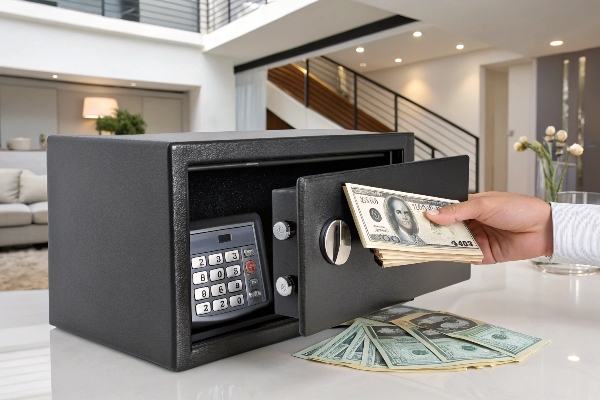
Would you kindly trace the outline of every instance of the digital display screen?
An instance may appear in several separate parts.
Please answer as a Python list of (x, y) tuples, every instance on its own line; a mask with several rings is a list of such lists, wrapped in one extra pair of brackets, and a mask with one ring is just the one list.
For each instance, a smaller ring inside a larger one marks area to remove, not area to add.
[(232, 239), (231, 234), (226, 234), (222, 235), (219, 235), (218, 238), (219, 243), (223, 243), (230, 242)]

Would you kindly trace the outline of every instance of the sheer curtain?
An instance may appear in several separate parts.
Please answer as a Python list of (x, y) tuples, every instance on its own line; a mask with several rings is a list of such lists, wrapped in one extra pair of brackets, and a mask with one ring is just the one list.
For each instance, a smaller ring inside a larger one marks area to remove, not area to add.
[(266, 115), (267, 103), (266, 99), (267, 69), (254, 69), (235, 74), (236, 82), (236, 128), (238, 131), (261, 130), (266, 130)]

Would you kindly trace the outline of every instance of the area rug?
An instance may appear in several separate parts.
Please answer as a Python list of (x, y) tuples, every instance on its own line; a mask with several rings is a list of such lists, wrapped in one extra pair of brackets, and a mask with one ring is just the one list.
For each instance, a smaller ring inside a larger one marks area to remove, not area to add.
[(0, 291), (15, 290), (23, 290), (48, 289), (48, 248), (37, 249), (31, 248), (0, 250)]

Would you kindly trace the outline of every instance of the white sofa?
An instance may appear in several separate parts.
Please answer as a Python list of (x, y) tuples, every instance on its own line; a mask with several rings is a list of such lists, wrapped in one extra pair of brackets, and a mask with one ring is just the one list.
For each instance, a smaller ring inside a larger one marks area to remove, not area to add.
[(19, 245), (48, 243), (48, 218), (47, 185), (46, 175), (37, 175), (28, 170), (13, 168), (0, 168), (0, 247)]

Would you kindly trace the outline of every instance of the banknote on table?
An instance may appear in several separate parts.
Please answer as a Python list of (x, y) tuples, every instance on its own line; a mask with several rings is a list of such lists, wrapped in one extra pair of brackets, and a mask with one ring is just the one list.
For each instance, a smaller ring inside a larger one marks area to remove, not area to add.
[(391, 322), (398, 326), (409, 330), (413, 327), (421, 328), (427, 330), (433, 330), (450, 337), (474, 343), (516, 359), (523, 359), (547, 344), (550, 340), (538, 338), (477, 320), (445, 312), (434, 312), (432, 313), (417, 313), (404, 316)]
[(403, 322), (398, 322), (397, 325), (419, 341), (436, 355), (440, 359), (446, 363), (451, 363), (455, 365), (468, 365), (474, 363), (478, 364), (489, 363), (489, 365), (496, 365), (500, 363), (513, 362), (513, 358), (498, 351), (481, 346), (464, 340), (451, 337), (432, 329), (422, 328)]
[[(515, 362), (522, 361), (549, 341), (511, 331), (475, 320), (441, 312), (434, 312), (401, 304), (391, 306), (357, 319), (347, 329), (335, 336), (294, 354), (295, 357), (334, 365), (375, 372), (398, 372), (461, 371), (471, 368), (480, 368)], [(483, 338), (468, 332), (475, 328), (492, 329), (488, 335), (494, 340), (501, 342), (503, 346), (491, 341), (484, 342)]]
[(386, 267), (440, 260), (469, 263), (482, 261), (483, 255), (467, 225), (463, 221), (446, 226), (441, 226), (430, 221), (425, 217), (424, 212), (442, 207), (458, 201), (360, 185), (346, 183), (344, 189), (363, 247), (373, 249), (380, 265)]

